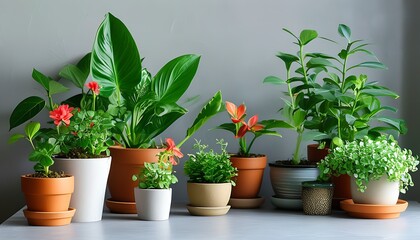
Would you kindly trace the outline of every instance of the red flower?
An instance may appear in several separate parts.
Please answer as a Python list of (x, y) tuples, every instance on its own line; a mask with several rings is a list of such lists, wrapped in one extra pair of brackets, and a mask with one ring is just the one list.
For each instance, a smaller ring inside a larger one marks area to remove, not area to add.
[(68, 126), (70, 123), (70, 118), (74, 115), (70, 112), (75, 108), (71, 107), (68, 107), (70, 106), (66, 104), (62, 104), (64, 105), (61, 105), (57, 108), (52, 111), (48, 112), (50, 113), (50, 116), (48, 116), (54, 120), (54, 124), (58, 126), (63, 122), (64, 123)]
[(235, 138), (241, 138), (249, 131), (256, 132), (261, 130), (265, 127), (263, 125), (259, 124), (258, 123), (258, 115), (255, 115), (249, 119), (248, 122), (249, 123), (242, 122), (243, 125), (242, 125), (238, 131), (237, 136), (236, 134)]
[(95, 124), (92, 122), (90, 124), (90, 128), (93, 128)]
[(172, 138), (166, 138), (166, 146), (167, 144), (166, 152), (170, 153), (169, 159), (172, 165), (177, 165), (177, 162), (174, 157), (175, 156), (179, 158), (182, 158), (183, 156), (182, 152), (180, 150), (176, 145)]
[(94, 81), (87, 83), (85, 86), (91, 90), (95, 95), (99, 95), (100, 90), (99, 92), (99, 90), (100, 88), (98, 83)]
[(226, 101), (226, 109), (229, 114), (231, 117), (232, 122), (236, 124), (237, 123), (241, 122), (244, 117), (245, 117), (246, 107), (244, 104), (242, 104), (238, 107), (234, 104), (230, 102)]

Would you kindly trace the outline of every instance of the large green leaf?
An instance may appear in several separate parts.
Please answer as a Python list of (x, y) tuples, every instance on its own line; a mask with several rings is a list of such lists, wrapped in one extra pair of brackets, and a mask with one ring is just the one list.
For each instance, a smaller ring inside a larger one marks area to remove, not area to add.
[(218, 91), (207, 103), (201, 110), (194, 121), (194, 122), (191, 127), (187, 129), (186, 139), (190, 137), (200, 128), (212, 117), (218, 113), (222, 110), (223, 110), (223, 103), (221, 91)]
[(43, 86), (46, 91), (49, 91), (49, 82), (51, 79), (35, 69), (33, 69), (32, 76), (32, 78)]
[(347, 39), (350, 44), (351, 41), (351, 29), (347, 26), (343, 24), (339, 24), (338, 29), (339, 34)]
[(61, 77), (65, 79), (69, 80), (77, 87), (83, 89), (87, 77), (77, 66), (70, 64), (68, 64), (60, 70), (59, 75)]
[(158, 101), (163, 102), (177, 102), (184, 93), (188, 88), (190, 84), (193, 79), (198, 68), (200, 57), (196, 55), (184, 55), (176, 58), (172, 60), (162, 67), (153, 79), (152, 82), (152, 90), (156, 93)]
[(264, 120), (258, 123), (264, 125), (264, 129), (282, 128), (294, 128), (293, 126), (286, 122), (282, 120), (276, 120), (273, 119), (269, 120)]
[(366, 88), (361, 90), (362, 93), (367, 94), (373, 96), (388, 96), (396, 99), (397, 97), (398, 99), (399, 95), (392, 91), (388, 89), (384, 88)]
[(49, 94), (52, 95), (65, 92), (69, 90), (70, 89), (66, 87), (60, 83), (56, 81), (52, 80), (49, 83)]
[(91, 70), (93, 78), (101, 85), (101, 95), (108, 97), (115, 91), (119, 97), (123, 93), (130, 93), (134, 91), (136, 85), (140, 82), (141, 76), (141, 64), (140, 55), (135, 42), (132, 36), (127, 28), (119, 19), (108, 13), (98, 29), (93, 47), (91, 61)]
[(318, 33), (314, 30), (310, 30), (306, 29), (302, 31), (301, 30), (300, 36), (299, 38), (303, 46), (307, 44), (311, 41), (318, 37)]
[(91, 68), (90, 70), (91, 58), (91, 52), (88, 52), (77, 64), (77, 66), (84, 75), (84, 79), (88, 79), (87, 78), (89, 75)]
[(235, 136), (236, 132), (236, 128), (235, 124), (231, 123), (226, 123), (222, 124), (215, 128), (218, 129), (226, 130), (234, 134)]
[(18, 126), (31, 119), (39, 113), (45, 106), (45, 100), (39, 97), (35, 96), (32, 96), (25, 99), (19, 103), (13, 111), (11, 115), (9, 120), (10, 126), (9, 130), (10, 130)]

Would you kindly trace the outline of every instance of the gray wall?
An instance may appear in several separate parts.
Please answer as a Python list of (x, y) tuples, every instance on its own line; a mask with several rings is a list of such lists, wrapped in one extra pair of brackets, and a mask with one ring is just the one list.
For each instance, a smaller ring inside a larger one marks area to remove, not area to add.
[[(246, 0), (218, 0), (208, 1), (188, 0), (172, 1), (168, 0), (146, 1), (102, 1), (96, 0), (50, 1), (0, 0), (0, 80), (2, 84), (0, 96), (0, 151), (3, 155), (0, 164), (0, 222), (25, 205), (20, 189), (20, 175), (32, 171), (32, 164), (26, 161), (29, 147), (26, 143), (10, 145), (6, 143), (8, 136), (8, 117), (16, 104), (30, 94), (42, 94), (41, 90), (31, 79), (32, 67), (56, 78), (58, 70), (64, 65), (75, 61), (91, 49), (96, 30), (107, 11), (111, 12), (125, 23), (135, 38), (146, 66), (154, 73), (165, 63), (176, 56), (187, 53), (196, 53), (203, 56), (195, 79), (187, 92), (186, 97), (200, 95), (202, 103), (219, 89), (223, 92), (225, 100), (247, 104), (249, 115), (258, 113), (261, 119), (276, 117), (275, 112), (282, 104), (279, 98), (281, 90), (261, 83), (265, 76), (284, 74), (282, 65), (274, 56), (277, 51), (296, 52), (292, 40), (281, 28), (286, 27), (295, 32), (305, 28), (316, 29), (323, 36), (339, 39), (336, 28), (339, 23), (344, 23), (352, 27), (354, 38), (362, 38), (374, 43), (371, 48), (388, 67), (389, 71), (368, 71), (371, 80), (378, 80), (401, 94), (400, 100), (388, 102), (404, 111), (403, 116), (408, 119), (412, 133), (406, 138), (404, 144), (413, 148), (415, 153), (420, 152), (414, 137), (419, 131), (415, 121), (419, 119), (419, 112), (408, 107), (418, 102), (412, 84), (418, 87), (416, 61), (418, 46), (415, 53), (406, 45), (418, 43), (419, 34), (415, 30), (416, 13), (412, 5), (420, 5), (411, 1), (352, 0), (293, 1), (267, 0), (256, 1)], [(255, 144), (254, 152), (267, 153), (270, 161), (290, 158), (295, 136), (291, 133), (283, 130), (284, 138), (264, 137)], [(232, 153), (237, 150), (237, 144), (229, 133), (206, 130), (228, 120), (225, 113), (213, 119), (195, 137), (213, 146), (216, 138), (223, 138), (229, 141)], [(190, 112), (168, 130), (162, 137), (171, 137), (179, 141), (197, 114), (201, 104), (189, 106)], [(174, 202), (186, 202), (185, 180), (181, 165), (177, 168), (180, 182), (174, 186)], [(266, 173), (261, 194), (268, 198), (272, 193), (267, 172)], [(311, 50), (333, 50), (328, 43), (318, 41)], [(419, 199), (420, 191), (415, 187), (408, 196), (412, 199)], [(184, 153), (191, 152), (192, 140), (182, 147)], [(301, 155), (306, 156), (303, 148)]]

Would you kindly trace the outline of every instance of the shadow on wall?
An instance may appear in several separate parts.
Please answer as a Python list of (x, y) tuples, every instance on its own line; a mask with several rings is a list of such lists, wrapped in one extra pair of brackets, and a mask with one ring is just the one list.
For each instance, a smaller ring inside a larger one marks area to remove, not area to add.
[[(402, 137), (404, 147), (411, 149), (415, 155), (420, 155), (420, 146), (419, 144), (420, 128), (419, 124), (420, 120), (420, 100), (419, 96), (420, 82), (420, 63), (419, 59), (420, 53), (420, 30), (417, 25), (420, 21), (420, 17), (417, 10), (420, 9), (420, 1), (414, 0), (409, 1), (404, 1), (404, 9), (405, 13), (404, 26), (404, 43), (402, 69), (403, 73), (401, 100), (402, 100), (402, 117), (407, 121), (408, 129), (408, 134)], [(415, 187), (408, 191), (406, 195), (401, 196), (402, 198), (413, 199), (420, 201), (420, 171), (418, 171), (412, 174)]]

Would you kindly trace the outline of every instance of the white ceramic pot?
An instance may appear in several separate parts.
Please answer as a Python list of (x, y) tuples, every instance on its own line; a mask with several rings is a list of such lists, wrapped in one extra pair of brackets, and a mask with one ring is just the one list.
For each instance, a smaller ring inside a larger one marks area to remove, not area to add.
[(54, 158), (54, 169), (57, 171), (63, 171), (68, 174), (74, 175), (74, 192), (71, 199), (70, 207), (76, 209), (76, 212), (72, 220), (74, 222), (93, 222), (102, 220), (103, 207), (107, 182), (111, 161), (111, 157), (107, 157), (105, 158), (75, 159)]
[(392, 182), (388, 181), (387, 176), (385, 175), (378, 180), (370, 180), (367, 185), (367, 189), (363, 193), (357, 190), (357, 186), (354, 179), (356, 178), (352, 177), (351, 184), (351, 190), (352, 198), (354, 203), (363, 204), (389, 205), (394, 205), (397, 203), (399, 195), (399, 182)]
[(134, 192), (137, 212), (138, 214), (138, 218), (144, 220), (167, 220), (169, 217), (172, 195), (172, 188), (166, 189), (146, 189), (134, 188)]

